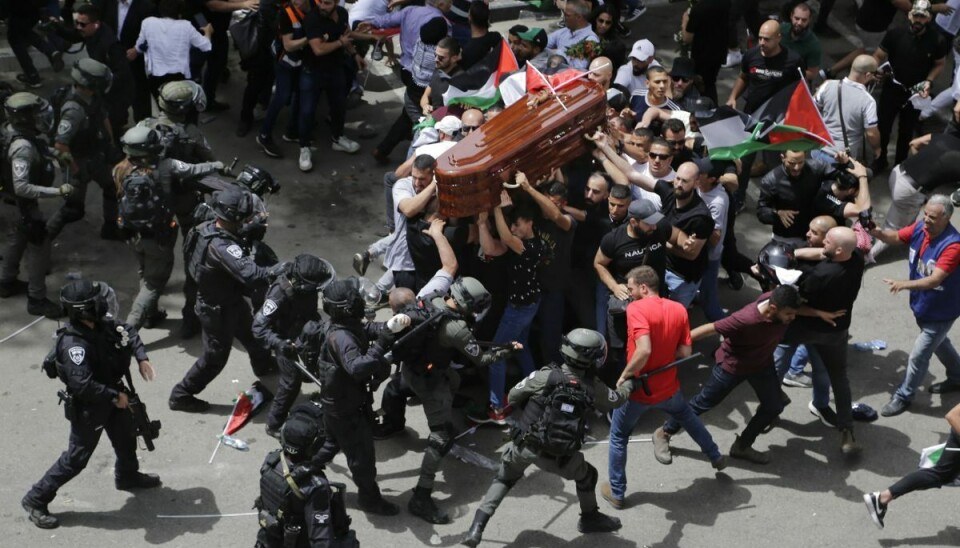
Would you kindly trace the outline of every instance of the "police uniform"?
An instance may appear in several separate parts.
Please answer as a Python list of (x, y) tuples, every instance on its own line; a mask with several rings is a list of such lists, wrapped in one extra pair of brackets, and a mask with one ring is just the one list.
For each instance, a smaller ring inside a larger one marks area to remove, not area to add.
[(275, 397), (266, 420), (268, 429), (278, 430), (283, 423), (291, 407), (299, 395), (302, 381), (299, 369), (284, 352), (285, 348), (290, 341), (296, 340), (307, 322), (320, 320), (318, 309), (318, 294), (315, 287), (308, 291), (297, 291), (288, 276), (278, 276), (267, 290), (263, 304), (253, 320), (253, 336), (265, 346), (274, 350), (281, 375)]
[(189, 260), (198, 285), (198, 295), (195, 309), (202, 327), (202, 355), (171, 392), (170, 401), (171, 406), (202, 391), (225, 367), (234, 337), (238, 339), (249, 354), (254, 373), (258, 376), (269, 373), (273, 366), (271, 355), (253, 336), (251, 331), (253, 316), (251, 307), (243, 297), (255, 286), (268, 283), (269, 271), (257, 265), (244, 249), (239, 237), (217, 226), (214, 221), (198, 226), (200, 241)]
[(376, 479), (376, 460), (372, 432), (372, 390), (368, 387), (382, 381), (389, 373), (389, 365), (384, 358), (384, 344), (379, 341), (371, 345), (371, 339), (376, 340), (385, 329), (384, 322), (369, 322), (363, 325), (359, 319), (342, 320), (333, 318), (326, 336), (326, 347), (321, 359), (330, 366), (321, 371), (324, 387), (321, 398), (324, 409), (324, 421), (326, 436), (324, 444), (314, 459), (314, 465), (326, 466), (341, 449), (345, 456), (354, 481), (358, 488), (360, 507), (369, 510), (388, 505), (382, 498)]
[[(176, 224), (171, 218), (168, 226), (138, 231), (131, 240), (138, 263), (138, 272), (140, 279), (140, 288), (127, 319), (128, 323), (139, 328), (162, 314), (158, 309), (158, 301), (169, 279), (174, 265), (175, 245), (177, 238)], [(174, 200), (174, 189), (179, 188), (193, 188), (202, 184), (199, 178), (222, 168), (222, 162), (210, 162), (198, 164), (189, 164), (179, 160), (166, 158), (159, 161), (155, 169), (136, 168), (127, 176), (147, 176), (162, 188), (168, 202), (166, 206), (172, 211)]]
[[(105, 318), (92, 328), (79, 321), (70, 321), (59, 335), (55, 349), (58, 376), (66, 384), (68, 393), (73, 398), (69, 446), (59, 459), (31, 489), (23, 500), (30, 505), (44, 507), (54, 499), (59, 489), (84, 469), (97, 446), (103, 431), (107, 433), (117, 457), (114, 473), (118, 488), (126, 488), (124, 484), (139, 477), (139, 464), (136, 454), (137, 444), (129, 409), (118, 409), (115, 405), (120, 392), (125, 390), (121, 380), (129, 371), (131, 353), (139, 363), (148, 359), (144, 346), (136, 330), (129, 325)], [(157, 486), (160, 480), (153, 478)]]
[(3, 143), (9, 143), (5, 151), (8, 164), (3, 168), (10, 171), (3, 176), (3, 186), (9, 183), (12, 188), (5, 188), (4, 193), (14, 194), (20, 218), (10, 235), (7, 248), (3, 254), (1, 283), (15, 283), (22, 258), (29, 248), (30, 254), (27, 267), (29, 287), (28, 292), (29, 299), (37, 301), (47, 299), (45, 280), (50, 260), (50, 243), (47, 237), (44, 219), (38, 203), (38, 198), (52, 198), (60, 195), (60, 190), (52, 185), (55, 179), (54, 162), (46, 145), (42, 140), (21, 135), (11, 124), (3, 127)]
[(85, 96), (73, 88), (60, 108), (60, 121), (56, 129), (54, 140), (56, 144), (68, 146), (78, 171), (71, 174), (76, 191), (66, 198), (64, 204), (48, 221), (47, 228), (51, 240), (55, 239), (67, 224), (82, 219), (85, 213), (85, 200), (88, 183), (94, 180), (102, 189), (103, 236), (116, 232), (118, 214), (116, 188), (110, 175), (108, 152), (111, 146), (107, 130), (107, 116), (102, 99)]

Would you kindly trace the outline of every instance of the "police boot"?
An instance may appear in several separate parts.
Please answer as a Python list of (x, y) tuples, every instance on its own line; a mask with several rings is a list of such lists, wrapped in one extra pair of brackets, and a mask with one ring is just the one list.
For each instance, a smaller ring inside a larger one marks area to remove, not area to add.
[(64, 314), (61, 306), (46, 298), (36, 299), (28, 297), (27, 310), (30, 315), (39, 316), (44, 316), (50, 319), (56, 319), (61, 318)]
[(408, 509), (410, 513), (432, 524), (447, 524), (451, 521), (447, 513), (438, 508), (431, 497), (431, 490), (426, 488), (416, 487), (413, 491), (413, 495), (408, 504)]
[(162, 483), (158, 475), (154, 474), (149, 474), (138, 472), (121, 476), (115, 476), (115, 487), (119, 490), (145, 489), (158, 487)]
[(484, 512), (478, 509), (475, 514), (471, 527), (460, 544), (464, 546), (474, 547), (478, 546), (481, 541), (483, 532), (491, 516), (491, 515)]
[(620, 529), (622, 525), (620, 519), (606, 515), (597, 509), (592, 512), (582, 514), (578, 522), (577, 528), (580, 533), (614, 532)]
[(187, 340), (192, 338), (201, 333), (201, 326), (199, 321), (196, 316), (183, 316), (180, 327), (179, 335), (182, 340)]
[(21, 502), (23, 509), (27, 511), (29, 520), (39, 528), (44, 529), (51, 529), (59, 527), (58, 519), (50, 514), (46, 504), (37, 504), (30, 501), (25, 496)]
[(382, 498), (377, 501), (372, 503), (360, 503), (359, 506), (362, 511), (373, 514), (387, 516), (393, 516), (399, 514), (399, 508), (394, 504)]

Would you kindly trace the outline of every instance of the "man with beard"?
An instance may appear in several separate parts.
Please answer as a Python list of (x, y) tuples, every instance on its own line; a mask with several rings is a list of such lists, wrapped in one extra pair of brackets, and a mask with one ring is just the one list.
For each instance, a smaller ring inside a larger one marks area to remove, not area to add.
[(916, 93), (922, 98), (928, 98), (932, 83), (939, 75), (945, 64), (945, 57), (950, 49), (950, 43), (941, 33), (929, 28), (931, 17), (931, 3), (927, 0), (915, 0), (908, 16), (909, 27), (896, 27), (888, 31), (873, 55), (881, 66), (887, 61), (893, 72), (883, 82), (878, 108), (881, 154), (874, 164), (874, 172), (884, 170), (888, 166), (886, 152), (889, 143), (894, 122), (899, 116), (895, 165), (907, 159), (910, 142), (914, 135), (920, 112), (912, 104), (910, 97)]
[(800, 2), (793, 7), (790, 16), (790, 22), (781, 23), (780, 28), (782, 46), (797, 53), (805, 64), (805, 76), (807, 80), (812, 82), (818, 75), (821, 64), (821, 46), (818, 38), (809, 28), (811, 16), (811, 9), (806, 3)]
[(643, 39), (635, 42), (628, 57), (629, 63), (625, 64), (618, 69), (614, 80), (614, 84), (626, 90), (629, 95), (647, 89), (647, 69), (661, 64), (654, 58), (655, 48), (650, 40)]
[(781, 155), (782, 165), (773, 169), (762, 179), (757, 211), (757, 217), (761, 223), (772, 226), (774, 240), (794, 246), (800, 246), (804, 244), (805, 229), (816, 214), (815, 201), (822, 183), (836, 178), (836, 170), (824, 161), (806, 158), (805, 152), (786, 150)]
[(447, 36), (438, 43), (435, 52), (435, 58), (436, 68), (428, 86), (424, 90), (419, 102), (424, 114), (428, 115), (432, 113), (434, 109), (444, 106), (442, 95), (447, 91), (450, 79), (461, 71), (459, 64), (461, 53), (461, 49), (457, 41)]

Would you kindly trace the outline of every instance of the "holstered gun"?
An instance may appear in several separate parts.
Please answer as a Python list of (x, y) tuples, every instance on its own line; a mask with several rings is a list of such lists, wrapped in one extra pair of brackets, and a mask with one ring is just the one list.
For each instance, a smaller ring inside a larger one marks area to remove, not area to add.
[(72, 394), (71, 394), (65, 390), (59, 390), (57, 393), (59, 400), (57, 405), (63, 404), (64, 408), (64, 415), (67, 420), (73, 422), (79, 415), (77, 412), (75, 400)]
[(155, 451), (155, 446), (153, 441), (159, 437), (159, 432), (161, 428), (161, 424), (159, 420), (155, 420), (151, 421), (147, 413), (146, 407), (137, 394), (131, 391), (128, 395), (128, 408), (132, 415), (133, 428), (135, 433), (135, 437), (141, 437), (148, 451)]

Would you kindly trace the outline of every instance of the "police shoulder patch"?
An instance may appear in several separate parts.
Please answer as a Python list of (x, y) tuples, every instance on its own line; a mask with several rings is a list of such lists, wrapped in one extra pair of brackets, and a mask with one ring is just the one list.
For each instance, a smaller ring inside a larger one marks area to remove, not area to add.
[(71, 131), (72, 127), (73, 127), (70, 121), (64, 119), (60, 121), (60, 122), (57, 128), (57, 134), (62, 135), (67, 133)]
[(618, 398), (618, 396), (616, 392), (609, 388), (608, 389), (608, 400), (611, 402), (616, 402)]
[(227, 253), (237, 259), (241, 258), (243, 255), (243, 250), (239, 245), (233, 244), (226, 249)]
[(262, 312), (264, 316), (268, 316), (275, 312), (278, 308), (276, 302), (271, 299), (267, 299), (264, 303), (262, 308)]
[(475, 357), (480, 355), (480, 346), (475, 342), (469, 342), (464, 348), (464, 352), (469, 355)]
[(328, 512), (314, 512), (314, 520), (319, 524), (325, 524), (329, 521), (330, 516)]
[(28, 173), (29, 167), (29, 162), (22, 158), (15, 158), (12, 162), (12, 171), (16, 179), (17, 178), (22, 178)]
[(72, 362), (79, 366), (84, 361), (85, 355), (85, 348), (78, 346), (73, 346), (68, 351), (68, 355)]

